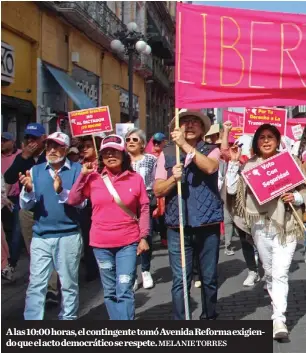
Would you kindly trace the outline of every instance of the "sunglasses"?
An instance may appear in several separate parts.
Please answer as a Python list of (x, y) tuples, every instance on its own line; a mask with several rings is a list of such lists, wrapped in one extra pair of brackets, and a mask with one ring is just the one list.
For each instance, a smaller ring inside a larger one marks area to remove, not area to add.
[(155, 145), (159, 145), (163, 142), (161, 141), (153, 140), (153, 144)]
[(126, 143), (132, 142), (136, 143), (140, 141), (140, 139), (136, 137), (131, 138), (129, 137), (128, 137), (125, 139)]

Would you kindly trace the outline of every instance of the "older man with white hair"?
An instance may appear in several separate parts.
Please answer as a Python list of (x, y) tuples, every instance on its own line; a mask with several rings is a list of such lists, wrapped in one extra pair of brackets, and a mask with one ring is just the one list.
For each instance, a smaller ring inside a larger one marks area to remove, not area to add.
[(78, 215), (76, 208), (66, 204), (69, 192), (81, 172), (81, 164), (69, 161), (66, 157), (69, 149), (70, 139), (65, 133), (57, 132), (48, 136), (46, 140), (46, 162), (35, 166), (23, 176), (20, 172), (19, 180), (23, 187), (20, 197), (21, 208), (34, 210), (34, 216), (33, 237), (30, 252), (31, 259), (30, 266), (30, 282), (27, 290), (24, 316), (25, 320), (42, 320), (44, 316), (44, 307), (48, 281), (53, 270), (57, 271), (61, 283), (62, 301), (62, 309), (59, 315), (59, 319), (68, 320), (76, 319), (79, 301), (78, 272), (82, 246), (82, 239), (79, 228)]

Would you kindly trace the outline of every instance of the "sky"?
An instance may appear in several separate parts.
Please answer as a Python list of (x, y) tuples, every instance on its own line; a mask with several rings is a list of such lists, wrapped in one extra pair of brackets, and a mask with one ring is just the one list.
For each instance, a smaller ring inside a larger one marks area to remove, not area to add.
[(281, 12), (298, 13), (302, 14), (306, 14), (306, 1), (247, 1), (193, 1), (193, 4), (199, 4), (213, 6), (218, 6), (240, 8), (247, 9), (260, 10)]

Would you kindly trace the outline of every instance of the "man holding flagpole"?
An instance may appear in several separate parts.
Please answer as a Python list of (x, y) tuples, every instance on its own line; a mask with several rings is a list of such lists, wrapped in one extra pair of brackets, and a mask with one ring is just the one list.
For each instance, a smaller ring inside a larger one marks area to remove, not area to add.
[[(204, 143), (203, 137), (208, 131), (211, 125), (210, 118), (197, 111), (185, 111), (179, 115), (179, 127), (173, 130), (174, 120), (170, 125), (172, 139), (174, 143), (166, 147), (157, 162), (154, 191), (156, 196), (166, 198), (165, 220), (168, 230), (167, 234), (170, 263), (173, 278), (172, 295), (174, 319), (179, 320), (184, 320), (186, 315), (184, 303), (184, 292), (190, 293), (192, 277), (193, 257), (194, 251), (199, 264), (201, 287), (202, 311), (200, 319), (214, 319), (218, 316), (216, 312), (217, 294), (217, 267), (219, 256), (220, 232), (220, 224), (223, 220), (223, 204), (218, 191), (218, 171), (220, 152), (216, 145)], [(184, 288), (183, 283), (179, 223), (179, 199), (176, 185), (179, 180), (182, 184), (182, 203), (185, 251), (186, 265), (187, 288)], [(176, 164), (176, 146), (180, 147), (180, 164)]]

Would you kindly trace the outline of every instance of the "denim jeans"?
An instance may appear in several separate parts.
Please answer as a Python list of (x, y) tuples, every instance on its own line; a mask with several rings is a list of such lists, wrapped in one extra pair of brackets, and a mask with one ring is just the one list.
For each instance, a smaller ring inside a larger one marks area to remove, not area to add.
[(104, 299), (110, 320), (134, 320), (135, 316), (135, 298), (133, 288), (136, 276), (137, 250), (138, 243), (134, 243), (123, 247), (103, 249), (105, 248), (94, 248), (94, 253), (99, 267), (101, 280), (104, 291)]
[(44, 316), (44, 308), (48, 282), (53, 270), (57, 272), (61, 283), (62, 303), (61, 311), (59, 315), (59, 320), (73, 320), (77, 318), (77, 314), (79, 303), (79, 287), (78, 283), (79, 269), (82, 247), (82, 238), (80, 233), (72, 235), (46, 235), (40, 236), (34, 233), (33, 234), (30, 250), (30, 280), (26, 295), (26, 301), (24, 315), (25, 320), (42, 320)]
[[(217, 266), (219, 258), (220, 232), (220, 224), (195, 228), (185, 227), (185, 245), (186, 269), (188, 292), (188, 297), (190, 301), (190, 291), (193, 272), (193, 253), (195, 252), (198, 259), (199, 267), (199, 275), (202, 282), (201, 291), (202, 311), (200, 319), (213, 319), (217, 317), (216, 309), (218, 285), (217, 284)], [(180, 237), (179, 230), (169, 228), (167, 233), (168, 239), (168, 245), (170, 265), (172, 272), (173, 281), (172, 288), (172, 299), (174, 318), (176, 320), (185, 320), (184, 298), (181, 259)]]
[(9, 246), (10, 255), (9, 256), (9, 262), (11, 266), (16, 267), (18, 260), (19, 260), (23, 243), (23, 239), (21, 231), (20, 223), (19, 218), (19, 208), (20, 210), (19, 201), (19, 196), (9, 197), (9, 199), (14, 203), (14, 207), (12, 212), (9, 211), (8, 208), (4, 208), (1, 213), (4, 230), (7, 237), (7, 241)]

